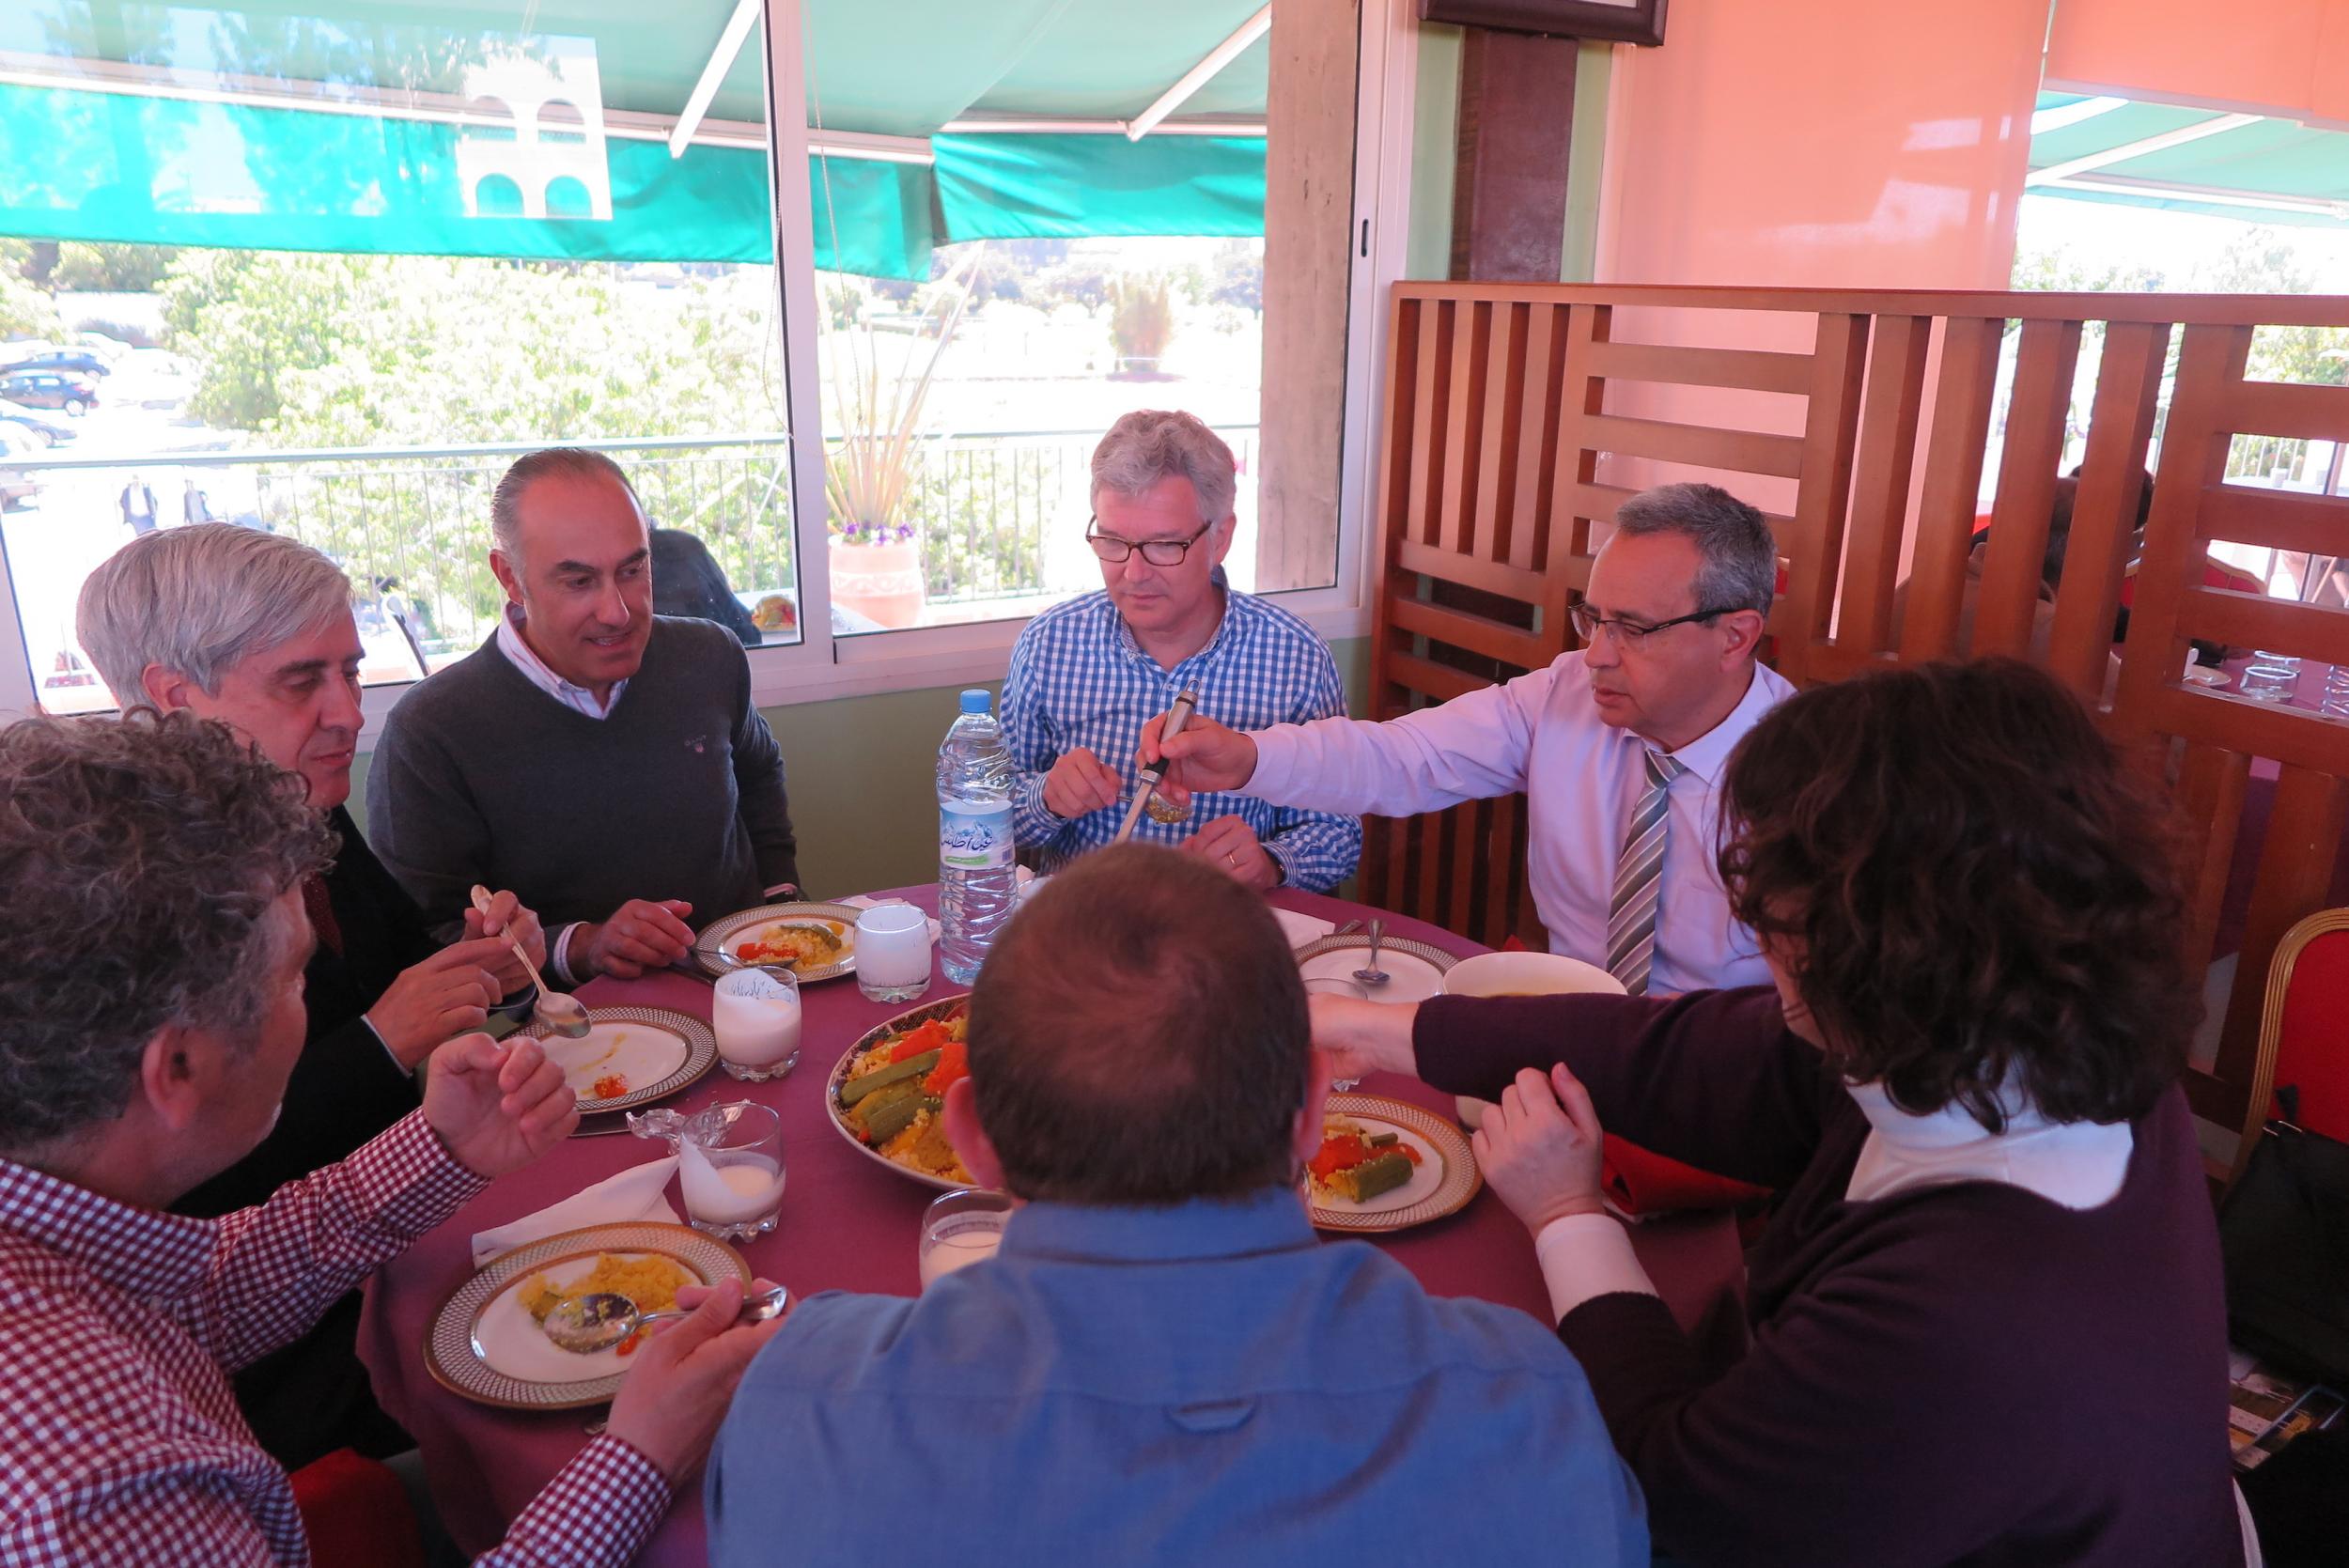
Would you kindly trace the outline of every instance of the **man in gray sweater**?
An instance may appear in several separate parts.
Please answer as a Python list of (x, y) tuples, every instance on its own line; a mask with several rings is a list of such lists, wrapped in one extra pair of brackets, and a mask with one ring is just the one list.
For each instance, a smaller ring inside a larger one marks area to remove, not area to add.
[(498, 632), (467, 659), (428, 677), (401, 701), (386, 722), (367, 777), (368, 833), (380, 857), (436, 924), (455, 924), (474, 883), (514, 888), (554, 932), (549, 951), (557, 974), (580, 982), (602, 972), (628, 978), (682, 958), (692, 941), (692, 926), (772, 897), (798, 896), (795, 844), (778, 745), (752, 701), (747, 659), (733, 634), (707, 621), (654, 616), (648, 523), (626, 474), (605, 456), (580, 448), (552, 448), (521, 458), (501, 480), (493, 496), (491, 566), (508, 598)]

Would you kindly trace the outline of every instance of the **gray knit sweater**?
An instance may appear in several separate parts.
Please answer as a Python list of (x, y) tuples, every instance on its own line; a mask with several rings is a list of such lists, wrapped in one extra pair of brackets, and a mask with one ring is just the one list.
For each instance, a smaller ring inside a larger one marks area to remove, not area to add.
[(706, 621), (657, 617), (642, 665), (607, 718), (587, 718), (537, 688), (505, 658), (493, 637), (459, 663), (428, 676), (397, 704), (377, 743), (367, 777), (367, 831), (374, 850), (440, 929), (460, 923), (474, 883), (514, 891), (547, 924), (604, 919), (629, 898), (688, 900), (694, 926), (761, 901), (764, 888), (799, 879), (781, 754), (768, 725), (752, 703), (746, 655), (732, 634)]

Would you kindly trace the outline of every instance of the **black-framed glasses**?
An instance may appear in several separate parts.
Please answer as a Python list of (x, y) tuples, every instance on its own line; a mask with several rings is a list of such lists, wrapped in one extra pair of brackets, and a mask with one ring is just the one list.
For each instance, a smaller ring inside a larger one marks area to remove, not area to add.
[(1097, 515), (1089, 520), (1086, 539), (1097, 558), (1109, 564), (1125, 563), (1138, 549), (1147, 564), (1161, 567), (1177, 567), (1186, 559), (1188, 551), (1215, 525), (1206, 522), (1190, 538), (1133, 541), (1099, 531), (1099, 522)]
[(1648, 622), (1620, 617), (1609, 618), (1600, 616), (1587, 602), (1578, 599), (1568, 605), (1567, 613), (1579, 638), (1588, 644), (1603, 627), (1621, 647), (1637, 648), (1657, 633), (1683, 624), (1710, 621), (1723, 614), (1734, 613), (1738, 607), (1729, 606), (1710, 608), (1658, 622)]

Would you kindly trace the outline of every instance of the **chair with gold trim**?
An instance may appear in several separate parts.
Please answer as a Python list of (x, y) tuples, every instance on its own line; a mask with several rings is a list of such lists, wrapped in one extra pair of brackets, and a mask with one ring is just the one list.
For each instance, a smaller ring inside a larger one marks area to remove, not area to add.
[(2320, 910), (2295, 924), (2278, 945), (2269, 970), (2257, 1053), (2241, 1142), (2231, 1180), (2239, 1177), (2263, 1125), (2279, 1112), (2275, 1091), (2281, 1084), (2296, 1088), (2298, 1126), (2349, 1142), (2349, 908)]

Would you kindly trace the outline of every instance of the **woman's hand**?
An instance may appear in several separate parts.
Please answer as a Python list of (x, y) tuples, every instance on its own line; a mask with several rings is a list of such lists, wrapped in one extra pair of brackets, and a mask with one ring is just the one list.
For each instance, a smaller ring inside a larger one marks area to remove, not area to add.
[(1329, 1059), (1333, 1080), (1357, 1079), (1376, 1070), (1417, 1077), (1412, 1032), (1418, 1003), (1406, 1005), (1377, 1003), (1346, 997), (1316, 993), (1308, 995), (1313, 1046)]
[(1604, 1213), (1601, 1180), (1603, 1133), (1586, 1090), (1562, 1063), (1547, 1078), (1532, 1068), (1521, 1070), (1473, 1135), (1470, 1142), (1485, 1178), (1510, 1209), (1536, 1236), (1552, 1220), (1571, 1215)]

